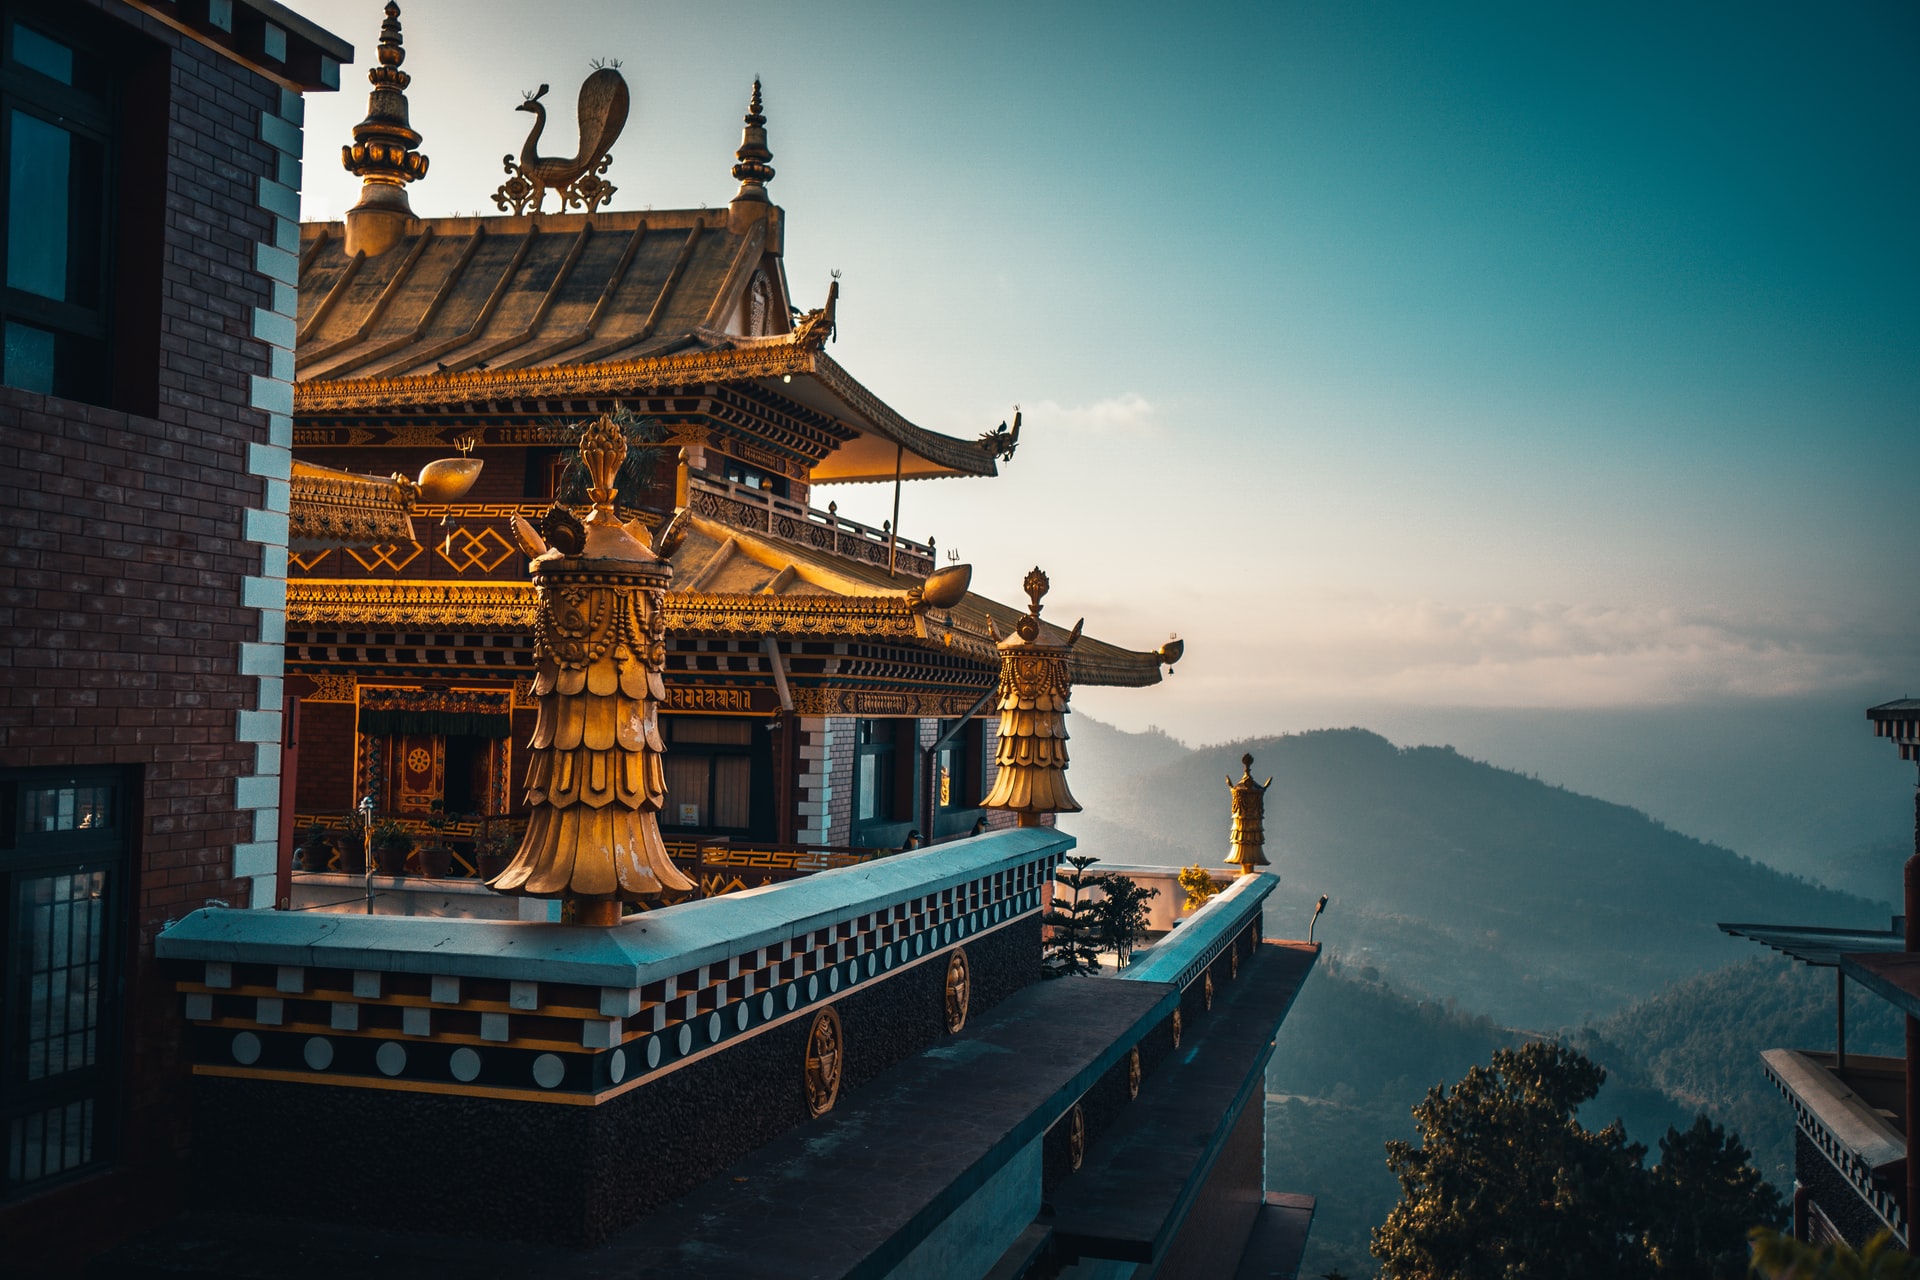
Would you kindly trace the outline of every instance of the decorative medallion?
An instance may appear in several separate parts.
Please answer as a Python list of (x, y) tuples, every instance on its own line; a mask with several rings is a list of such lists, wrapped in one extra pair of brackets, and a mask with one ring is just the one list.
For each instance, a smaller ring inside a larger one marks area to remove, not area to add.
[(1068, 1151), (1071, 1170), (1077, 1172), (1082, 1166), (1085, 1154), (1086, 1138), (1084, 1114), (1081, 1106), (1076, 1103), (1070, 1114), (1068, 1126)]
[(946, 1030), (950, 1033), (957, 1033), (964, 1027), (969, 1013), (971, 988), (970, 965), (965, 949), (957, 947), (952, 953), (946, 974), (944, 1000)]
[(1129, 1051), (1127, 1076), (1128, 1080), (1128, 1092), (1130, 1100), (1136, 1099), (1139, 1093), (1142, 1073), (1139, 1049), (1135, 1047)]
[(1203, 986), (1204, 1004), (1206, 1010), (1210, 1011), (1214, 1002), (1214, 985), (1210, 970), (1204, 975)]
[(804, 1063), (804, 1078), (810, 1114), (817, 1117), (831, 1110), (835, 1104), (841, 1079), (842, 1027), (837, 1011), (829, 1007), (818, 1012), (813, 1020), (807, 1041)]
[(1183, 1026), (1183, 1018), (1180, 1009), (1175, 1009), (1172, 1014), (1171, 1023), (1173, 1047), (1177, 1049), (1181, 1045)]

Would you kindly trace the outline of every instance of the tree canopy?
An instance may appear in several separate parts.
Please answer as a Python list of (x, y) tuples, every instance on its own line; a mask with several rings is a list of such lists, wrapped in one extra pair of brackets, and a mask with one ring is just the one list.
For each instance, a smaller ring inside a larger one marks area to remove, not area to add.
[(1783, 1213), (1778, 1194), (1750, 1167), (1745, 1147), (1703, 1117), (1685, 1134), (1669, 1128), (1659, 1166), (1645, 1168), (1645, 1147), (1628, 1141), (1619, 1121), (1591, 1131), (1576, 1119), (1578, 1107), (1596, 1097), (1606, 1073), (1580, 1053), (1557, 1043), (1539, 1042), (1494, 1052), (1490, 1066), (1471, 1068), (1456, 1086), (1432, 1088), (1414, 1111), (1421, 1144), (1387, 1143), (1387, 1163), (1400, 1182), (1403, 1197), (1374, 1234), (1372, 1250), (1388, 1280), (1521, 1280), (1579, 1274), (1625, 1277), (1681, 1276), (1731, 1280), (1746, 1272), (1748, 1227), (1779, 1224)]

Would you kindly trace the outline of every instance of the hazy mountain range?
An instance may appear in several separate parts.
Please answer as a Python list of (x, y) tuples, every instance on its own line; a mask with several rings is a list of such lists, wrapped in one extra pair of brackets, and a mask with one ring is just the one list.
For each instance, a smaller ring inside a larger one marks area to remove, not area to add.
[[(1515, 753), (1524, 773), (1473, 759), (1451, 746), (1400, 746), (1367, 729), (1322, 730), (1192, 749), (1160, 732), (1128, 733), (1076, 714), (1071, 785), (1088, 811), (1062, 820), (1089, 852), (1111, 863), (1222, 864), (1229, 823), (1225, 777), (1252, 751), (1257, 778), (1274, 777), (1267, 801), (1268, 855), (1283, 881), (1267, 912), (1269, 936), (1301, 936), (1320, 892), (1333, 900), (1318, 929), (1327, 956), (1282, 1028), (1269, 1078), (1269, 1163), (1273, 1186), (1321, 1197), (1304, 1274), (1372, 1275), (1366, 1239), (1399, 1194), (1384, 1164), (1384, 1142), (1414, 1136), (1409, 1111), (1431, 1086), (1450, 1083), (1497, 1048), (1536, 1034), (1566, 1038), (1608, 1069), (1608, 1085), (1581, 1117), (1596, 1128), (1617, 1117), (1647, 1146), (1700, 1111), (1740, 1134), (1775, 1185), (1791, 1187), (1792, 1114), (1762, 1077), (1757, 1053), (1769, 1047), (1831, 1048), (1833, 1033), (1832, 979), (1716, 930), (1720, 919), (1885, 926), (1911, 819), (1908, 767), (1860, 721), (1805, 707), (1806, 719), (1776, 725), (1743, 712), (1692, 722), (1679, 713), (1621, 713), (1582, 751), (1566, 745), (1565, 727), (1496, 712), (1458, 739)], [(1591, 766), (1620, 794), (1670, 795), (1682, 810), (1720, 833), (1757, 832), (1769, 838), (1767, 862), (1694, 837), (1641, 810), (1554, 785)], [(1861, 994), (1849, 1003), (1849, 1045), (1854, 1052), (1898, 1052), (1898, 1017)], [(1740, 775), (1729, 802), (1696, 795), (1722, 767)], [(1865, 853), (1851, 861), (1833, 856), (1849, 840)], [(1722, 734), (1721, 765), (1700, 763)], [(1832, 885), (1858, 884), (1872, 897), (1843, 893)]]
[(1076, 715), (1072, 782), (1087, 811), (1064, 821), (1088, 852), (1114, 862), (1221, 864), (1229, 825), (1224, 774), (1239, 775), (1242, 752), (1253, 752), (1258, 776), (1275, 778), (1267, 799), (1268, 854), (1283, 880), (1269, 913), (1273, 933), (1302, 935), (1315, 898), (1324, 891), (1333, 899), (1319, 934), (1356, 965), (1371, 966), (1402, 990), (1449, 1000), (1507, 1026), (1546, 1030), (1590, 1022), (1679, 980), (1749, 957), (1752, 947), (1717, 932), (1716, 921), (1733, 920), (1886, 926), (1889, 905), (1828, 888), (1673, 829), (1644, 813), (1471, 759), (1450, 747), (1401, 747), (1365, 729), (1325, 730), (1195, 749), (1155, 732), (1130, 734)]

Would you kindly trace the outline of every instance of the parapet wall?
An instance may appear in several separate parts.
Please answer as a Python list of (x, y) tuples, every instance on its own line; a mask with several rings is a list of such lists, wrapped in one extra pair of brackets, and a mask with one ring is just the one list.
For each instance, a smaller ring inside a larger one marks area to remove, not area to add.
[[(956, 956), (964, 955), (963, 1021), (1039, 978), (1041, 889), (1073, 838), (1046, 828), (987, 834), (767, 888), (645, 913), (609, 930), (518, 922), (208, 910), (185, 919), (162, 935), (159, 953), (179, 971), (197, 1078), (196, 1162), (200, 1192), (234, 1208), (576, 1243), (597, 1241), (816, 1113), (814, 1029), (830, 1009), (837, 1022), (833, 1087), (848, 1092), (952, 1031)], [(515, 1190), (524, 1211), (504, 1219), (467, 1191), (474, 1179)], [(317, 1178), (331, 1190), (317, 1199), (305, 1191)], [(390, 1194), (397, 1173), (415, 1193)]]

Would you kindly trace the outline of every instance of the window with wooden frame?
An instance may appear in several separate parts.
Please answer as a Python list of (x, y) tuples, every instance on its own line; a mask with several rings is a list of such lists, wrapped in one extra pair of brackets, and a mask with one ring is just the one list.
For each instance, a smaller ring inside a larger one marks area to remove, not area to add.
[(121, 770), (25, 770), (0, 773), (0, 1122), (5, 1137), (0, 1199), (26, 1195), (104, 1164), (114, 1153), (124, 977), (124, 912), (132, 875), (129, 854), (137, 788)]
[(666, 809), (661, 818), (662, 830), (679, 835), (701, 834), (740, 839), (771, 839), (772, 813), (772, 752), (763, 722), (755, 718), (666, 715), (659, 718), (669, 746), (664, 759), (667, 789)]
[(0, 206), (6, 260), (0, 289), (0, 381), (21, 389), (102, 404), (114, 401), (111, 351), (116, 135), (116, 58), (84, 25), (62, 20), (58, 10), (11, 7), (0, 30), (0, 147), (7, 176), (6, 199)]

